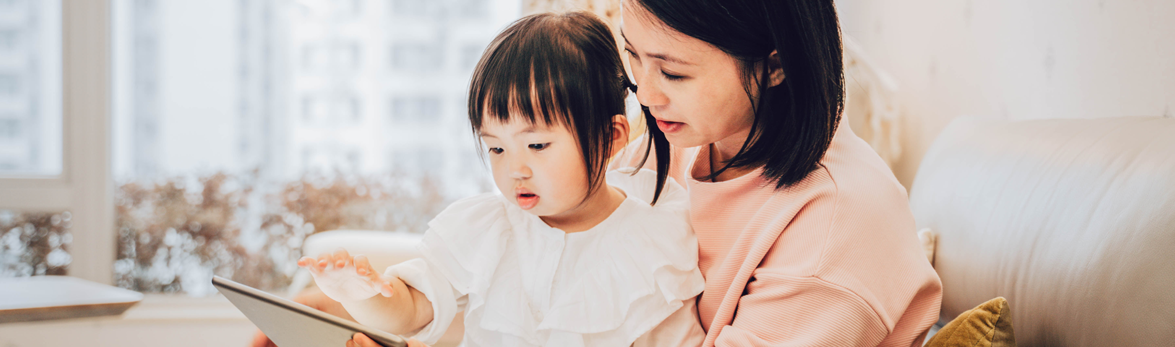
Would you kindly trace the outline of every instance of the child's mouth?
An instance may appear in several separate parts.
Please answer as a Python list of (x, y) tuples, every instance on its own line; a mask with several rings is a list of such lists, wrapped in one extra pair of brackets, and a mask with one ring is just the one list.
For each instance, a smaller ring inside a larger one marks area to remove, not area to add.
[(539, 198), (536, 194), (531, 193), (527, 192), (521, 192), (516, 194), (516, 200), (521, 208), (525, 210), (529, 210), (537, 205)]

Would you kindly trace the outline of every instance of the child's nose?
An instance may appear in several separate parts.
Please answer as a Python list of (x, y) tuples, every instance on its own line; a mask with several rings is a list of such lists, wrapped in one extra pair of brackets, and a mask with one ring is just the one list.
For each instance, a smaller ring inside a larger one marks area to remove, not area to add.
[(525, 161), (519, 160), (515, 160), (510, 163), (509, 171), (510, 169), (510, 177), (517, 180), (520, 179), (526, 179), (531, 177), (532, 173), (529, 167)]

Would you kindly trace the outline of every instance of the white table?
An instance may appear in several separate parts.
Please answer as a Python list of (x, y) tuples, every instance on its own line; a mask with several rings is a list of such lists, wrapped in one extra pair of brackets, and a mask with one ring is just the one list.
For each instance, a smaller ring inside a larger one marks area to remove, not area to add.
[(66, 276), (33, 276), (35, 277), (0, 278), (0, 323), (38, 321), (60, 319), (119, 315), (143, 299), (143, 294), (137, 292)]

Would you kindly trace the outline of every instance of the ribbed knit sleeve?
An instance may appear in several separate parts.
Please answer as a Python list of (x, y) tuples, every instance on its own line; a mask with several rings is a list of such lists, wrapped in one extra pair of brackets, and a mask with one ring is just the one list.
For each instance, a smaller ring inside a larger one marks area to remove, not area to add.
[(881, 319), (865, 301), (850, 290), (814, 277), (793, 277), (767, 271), (757, 271), (746, 288), (746, 294), (741, 297), (737, 314), (731, 324), (720, 328), (714, 346), (877, 346), (889, 333)]

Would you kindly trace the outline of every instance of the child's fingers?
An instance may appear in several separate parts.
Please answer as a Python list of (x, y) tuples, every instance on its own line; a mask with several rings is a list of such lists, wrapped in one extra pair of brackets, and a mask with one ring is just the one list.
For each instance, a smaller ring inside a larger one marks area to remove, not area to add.
[(366, 276), (374, 272), (366, 256), (362, 255), (357, 255), (353, 257), (354, 265), (356, 269), (356, 273), (363, 276)]
[(379, 288), (380, 294), (384, 296), (385, 297), (392, 297), (393, 293), (393, 289), (391, 285), (387, 282), (383, 282), (380, 286)]
[(318, 266), (318, 262), (315, 258), (307, 257), (303, 257), (298, 260), (297, 265), (304, 268), (308, 269), (312, 274), (317, 275), (321, 273), (321, 269)]
[(325, 270), (329, 265), (330, 261), (329, 257), (322, 257), (317, 260), (315, 264), (315, 268), (320, 272)]
[(314, 264), (316, 268), (320, 271), (325, 270), (330, 263), (332, 257), (332, 253), (322, 253), (315, 259)]
[(337, 268), (341, 268), (345, 266), (347, 259), (351, 258), (347, 251), (343, 248), (339, 248), (334, 252), (332, 262)]

